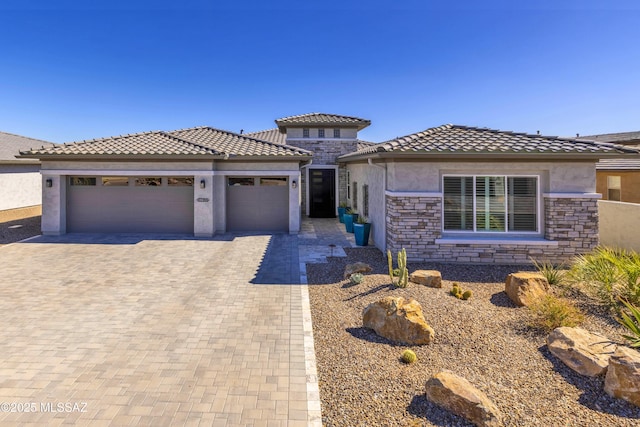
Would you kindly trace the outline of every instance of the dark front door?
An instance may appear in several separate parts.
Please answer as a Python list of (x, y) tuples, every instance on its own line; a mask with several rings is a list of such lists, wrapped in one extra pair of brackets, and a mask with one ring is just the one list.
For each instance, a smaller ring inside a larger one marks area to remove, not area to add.
[(310, 181), (309, 185), (310, 205), (310, 217), (323, 218), (331, 218), (335, 217), (335, 170), (331, 169), (310, 169), (309, 172)]

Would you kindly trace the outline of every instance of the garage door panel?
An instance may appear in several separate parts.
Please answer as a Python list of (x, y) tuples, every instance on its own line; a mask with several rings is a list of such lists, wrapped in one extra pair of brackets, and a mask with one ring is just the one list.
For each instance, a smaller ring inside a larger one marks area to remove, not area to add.
[(193, 233), (193, 187), (155, 187), (151, 186), (131, 187), (106, 187), (98, 186), (69, 186), (67, 196), (67, 229), (71, 232), (143, 232), (166, 233)]
[(232, 231), (289, 231), (289, 203), (288, 186), (264, 186), (257, 185), (253, 186), (227, 186), (227, 230)]

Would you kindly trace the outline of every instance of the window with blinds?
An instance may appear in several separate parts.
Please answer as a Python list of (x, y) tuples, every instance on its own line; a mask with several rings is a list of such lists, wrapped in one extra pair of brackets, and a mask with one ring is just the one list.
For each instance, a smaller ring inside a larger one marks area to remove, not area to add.
[(537, 177), (479, 176), (444, 176), (443, 181), (443, 193), (444, 197), (443, 216), (443, 230), (448, 231), (499, 232), (538, 232), (538, 198)]

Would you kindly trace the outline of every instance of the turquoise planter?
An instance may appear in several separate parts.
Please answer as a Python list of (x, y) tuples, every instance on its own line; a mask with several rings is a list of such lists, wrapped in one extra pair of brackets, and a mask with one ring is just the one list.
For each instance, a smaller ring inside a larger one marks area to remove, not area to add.
[(371, 224), (369, 223), (361, 224), (355, 223), (357, 224), (353, 224), (354, 233), (356, 245), (361, 246), (368, 246)]
[(339, 221), (340, 223), (344, 223), (344, 217), (343, 217), (347, 209), (346, 207), (338, 207), (338, 213)]
[(345, 228), (347, 232), (352, 233), (354, 232), (353, 229), (354, 222), (357, 221), (358, 215), (359, 214), (346, 214), (346, 212), (343, 216), (344, 220)]

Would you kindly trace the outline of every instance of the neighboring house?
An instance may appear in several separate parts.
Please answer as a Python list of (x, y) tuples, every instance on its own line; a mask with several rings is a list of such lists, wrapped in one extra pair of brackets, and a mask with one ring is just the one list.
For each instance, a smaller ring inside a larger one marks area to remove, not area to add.
[(376, 145), (359, 139), (357, 134), (371, 122), (357, 117), (315, 113), (277, 119), (275, 129), (241, 135), (206, 127), (166, 132), (152, 132), (93, 140), (23, 152), (22, 157), (41, 159), (43, 179), (43, 234), (59, 234), (67, 232), (145, 232), (192, 233), (200, 237), (228, 231), (299, 231), (301, 213), (314, 217), (335, 217), (338, 204), (344, 202), (371, 219), (373, 241), (380, 250), (407, 248), (409, 259), (438, 261), (515, 263), (528, 262), (530, 257), (564, 261), (575, 254), (590, 251), (598, 242), (598, 210), (595, 189), (595, 163), (601, 159), (639, 156), (635, 150), (612, 145), (451, 125), (445, 125)]
[[(640, 203), (640, 160), (634, 159), (604, 159), (596, 164), (596, 191), (602, 194), (604, 200), (628, 202), (629, 203)], [(604, 143), (611, 143), (636, 148), (640, 148), (640, 131), (628, 132), (596, 135), (584, 136), (579, 137), (578, 140), (586, 140)]]
[(25, 150), (40, 146), (52, 146), (49, 142), (3, 132), (0, 132), (0, 221), (23, 217), (33, 216), (41, 214), (41, 205), (42, 191), (40, 169), (40, 162), (36, 159), (16, 158), (21, 150)]

